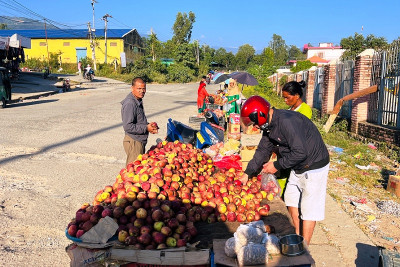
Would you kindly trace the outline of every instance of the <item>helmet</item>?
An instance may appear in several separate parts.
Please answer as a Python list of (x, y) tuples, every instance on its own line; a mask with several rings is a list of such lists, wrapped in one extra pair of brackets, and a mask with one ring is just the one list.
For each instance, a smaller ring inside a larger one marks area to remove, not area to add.
[(241, 111), (241, 119), (243, 123), (247, 126), (253, 124), (260, 126), (261, 129), (265, 129), (268, 125), (270, 107), (270, 103), (262, 97), (258, 96), (253, 96), (246, 100), (246, 101), (243, 105)]

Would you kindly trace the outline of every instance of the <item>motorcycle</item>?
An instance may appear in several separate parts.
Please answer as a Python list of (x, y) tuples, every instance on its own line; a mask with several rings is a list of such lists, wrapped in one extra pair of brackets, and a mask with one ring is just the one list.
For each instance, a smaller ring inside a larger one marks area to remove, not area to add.
[(83, 77), (88, 80), (91, 81), (93, 81), (94, 77), (94, 73), (93, 69), (91, 69), (88, 71), (85, 69), (83, 73)]
[(71, 90), (70, 81), (70, 79), (68, 78), (64, 80), (63, 83), (63, 92), (66, 92)]

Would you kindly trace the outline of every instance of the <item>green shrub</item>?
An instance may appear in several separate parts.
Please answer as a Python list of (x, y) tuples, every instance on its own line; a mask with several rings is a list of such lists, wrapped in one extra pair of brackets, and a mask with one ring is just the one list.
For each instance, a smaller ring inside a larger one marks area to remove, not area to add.
[(45, 67), (45, 62), (41, 60), (38, 58), (30, 58), (31, 59), (27, 59), (25, 62), (20, 64), (20, 66), (21, 68), (26, 67), (30, 69), (39, 71)]
[(191, 82), (194, 78), (194, 70), (184, 66), (180, 64), (172, 64), (167, 68), (168, 72), (167, 77), (169, 82), (170, 81), (184, 83)]
[(281, 87), (285, 85), (286, 84), (288, 80), (288, 76), (286, 75), (282, 76), (279, 80), (279, 84)]

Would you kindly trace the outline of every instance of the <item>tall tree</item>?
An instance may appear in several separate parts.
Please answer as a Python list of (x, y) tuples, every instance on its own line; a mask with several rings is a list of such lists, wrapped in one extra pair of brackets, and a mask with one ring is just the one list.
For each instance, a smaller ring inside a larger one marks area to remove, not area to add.
[(242, 70), (245, 70), (255, 54), (255, 50), (251, 45), (247, 44), (240, 46), (236, 54), (236, 59), (237, 67)]
[(214, 57), (214, 62), (215, 60), (218, 64), (222, 64), (225, 65), (225, 58), (227, 54), (227, 53), (226, 49), (225, 49), (221, 47), (222, 48), (218, 48), (215, 52)]
[(304, 60), (306, 59), (306, 55), (302, 53), (302, 52), (299, 48), (294, 45), (292, 45), (289, 47), (288, 54), (288, 59), (291, 60)]
[(189, 43), (191, 38), (192, 31), (193, 25), (195, 21), (195, 15), (194, 13), (190, 11), (189, 14), (178, 12), (175, 22), (172, 28), (174, 36), (173, 36), (172, 40), (178, 45), (185, 43)]
[(274, 63), (276, 67), (280, 66), (285, 65), (288, 58), (287, 46), (285, 41), (280, 35), (274, 34), (273, 35), (272, 39), (269, 44), (269, 48), (271, 48), (274, 54), (275, 63), (274, 61)]
[(150, 52), (153, 62), (155, 62), (159, 53), (161, 48), (161, 44), (157, 37), (157, 35), (152, 31), (151, 30), (151, 34), (149, 38), (149, 48)]
[(341, 45), (343, 49), (346, 49), (342, 56), (342, 59), (346, 60), (347, 59), (355, 59), (356, 56), (363, 51), (368, 48), (378, 49), (382, 49), (386, 47), (387, 46), (387, 42), (385, 38), (383, 37), (375, 37), (375, 36), (371, 34), (364, 38), (363, 34), (355, 33), (354, 36), (350, 36), (346, 38), (341, 39), (340, 45)]
[(7, 24), (5, 23), (0, 23), (0, 30), (7, 30), (8, 28)]
[(177, 47), (175, 58), (176, 62), (180, 63), (184, 66), (189, 68), (194, 69), (196, 64), (195, 48), (195, 44), (183, 43)]

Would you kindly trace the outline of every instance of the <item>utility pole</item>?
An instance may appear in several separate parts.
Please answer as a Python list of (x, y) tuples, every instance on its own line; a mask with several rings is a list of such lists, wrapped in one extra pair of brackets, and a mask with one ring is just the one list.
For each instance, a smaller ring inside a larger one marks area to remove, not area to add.
[(93, 31), (95, 31), (95, 13), (94, 4), (99, 2), (95, 1), (97, 0), (91, 0), (91, 2), (93, 13), (93, 25), (92, 23), (93, 27)]
[(48, 66), (49, 68), (49, 52), (48, 45), (47, 32), (46, 19), (44, 19), (45, 32), (46, 42), (47, 56)]
[(105, 33), (104, 32), (105, 40), (105, 59), (104, 63), (107, 64), (107, 22), (108, 22), (107, 18), (110, 17), (112, 18), (112, 16), (108, 14), (105, 14), (102, 19), (103, 20), (105, 21), (105, 31), (104, 29)]
[(90, 41), (90, 45), (92, 52), (92, 57), (94, 70), (97, 70), (96, 66), (95, 51), (95, 44), (93, 36), (92, 37), (93, 33), (90, 25), (90, 22), (88, 22), (88, 26)]
[(154, 38), (155, 39), (153, 35), (153, 30), (151, 27), (151, 35), (150, 40), (152, 41), (151, 44), (151, 45), (152, 61), (155, 62), (156, 58), (155, 59), (154, 46), (154, 40), (155, 42)]
[(199, 43), (197, 39), (196, 41), (196, 52), (197, 66), (199, 66)]
[(88, 23), (89, 29), (90, 38), (91, 42), (92, 56), (94, 70), (97, 70), (96, 64), (95, 51), (95, 13), (94, 4), (99, 2), (95, 1), (97, 0), (91, 0), (92, 9), (93, 13), (93, 26), (94, 27), (90, 28), (90, 23)]

